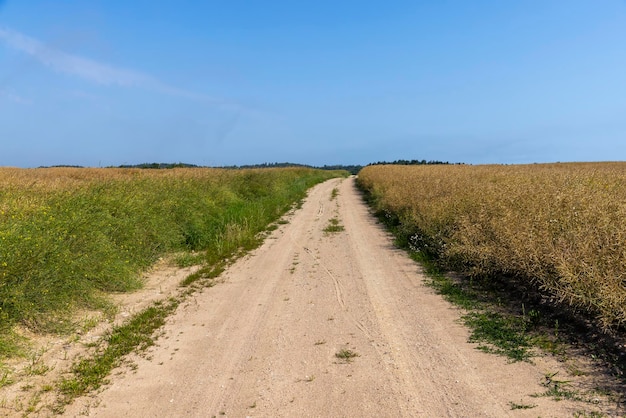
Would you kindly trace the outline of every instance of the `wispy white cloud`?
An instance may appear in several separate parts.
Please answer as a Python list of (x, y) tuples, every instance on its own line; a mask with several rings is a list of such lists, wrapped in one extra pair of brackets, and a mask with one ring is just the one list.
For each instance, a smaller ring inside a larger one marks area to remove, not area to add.
[(48, 46), (41, 41), (5, 27), (0, 27), (0, 40), (8, 46), (31, 56), (44, 65), (58, 72), (78, 77), (102, 85), (129, 87), (136, 87), (154, 91), (174, 96), (207, 102), (227, 108), (238, 109), (239, 105), (221, 99), (175, 87), (161, 81), (155, 77), (145, 73), (113, 66), (90, 59), (62, 51)]
[(26, 105), (28, 105), (32, 103), (30, 100), (21, 96), (5, 90), (0, 89), (0, 99), (3, 98), (7, 99), (15, 103)]

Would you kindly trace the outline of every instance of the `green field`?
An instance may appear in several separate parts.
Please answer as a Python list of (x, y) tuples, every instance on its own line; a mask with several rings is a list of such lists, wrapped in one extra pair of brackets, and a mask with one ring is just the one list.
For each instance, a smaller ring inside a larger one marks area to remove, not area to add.
[(255, 247), (259, 241), (259, 233), (305, 196), (307, 189), (316, 183), (347, 173), (298, 168), (229, 170), (196, 168), (161, 170), (52, 168), (48, 169), (21, 169), (1, 168), (0, 173), (0, 358), (19, 353), (19, 328), (38, 333), (70, 331), (74, 326), (73, 315), (83, 309), (107, 311), (112, 308), (107, 296), (112, 292), (128, 292), (142, 287), (141, 274), (161, 256), (182, 252), (181, 263), (216, 263), (240, 250)]

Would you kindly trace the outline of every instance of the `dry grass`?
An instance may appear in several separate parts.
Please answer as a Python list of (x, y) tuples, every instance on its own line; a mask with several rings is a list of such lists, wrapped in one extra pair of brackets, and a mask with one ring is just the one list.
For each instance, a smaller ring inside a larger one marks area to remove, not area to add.
[(437, 258), (447, 266), (475, 276), (513, 275), (533, 282), (545, 293), (597, 317), (605, 328), (625, 326), (626, 319), (626, 163), (570, 163), (558, 164), (499, 166), (369, 166), (359, 173), (359, 184), (369, 192), (377, 208), (398, 223), (410, 245)]

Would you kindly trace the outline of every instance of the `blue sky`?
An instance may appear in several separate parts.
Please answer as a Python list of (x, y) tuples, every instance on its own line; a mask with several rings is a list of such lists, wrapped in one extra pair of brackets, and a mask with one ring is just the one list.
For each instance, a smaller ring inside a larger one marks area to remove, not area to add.
[(31, 167), (60, 164), (103, 166), (149, 162), (183, 162), (204, 165), (235, 165), (285, 161), (309, 164), (365, 164), (379, 160), (422, 159), (478, 164), (626, 160), (626, 0), (582, 0), (300, 1), (208, 0), (204, 1), (32, 0), (0, 0), (0, 166)]

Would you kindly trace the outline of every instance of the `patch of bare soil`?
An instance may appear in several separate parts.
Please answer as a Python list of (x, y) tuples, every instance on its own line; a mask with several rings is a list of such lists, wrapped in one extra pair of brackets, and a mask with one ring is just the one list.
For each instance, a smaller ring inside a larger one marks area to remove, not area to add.
[(613, 416), (625, 413), (602, 397), (578, 401), (536, 395), (555, 387), (555, 382), (569, 380), (561, 388), (589, 387), (593, 374), (579, 376), (588, 363), (581, 361), (576, 372), (547, 354), (533, 359), (533, 363), (511, 363), (505, 358), (477, 351), (476, 344), (468, 343), (468, 330), (458, 323), (461, 313), (426, 286), (418, 265), (392, 244), (392, 239), (376, 221), (362, 201), (352, 179), (334, 179), (312, 189), (302, 208), (286, 218), (289, 222), (272, 233), (261, 247), (239, 260), (221, 275), (221, 284), (190, 296), (168, 320), (156, 343), (146, 353), (132, 357), (133, 366), (122, 368), (103, 391), (80, 399), (67, 408), (65, 416), (130, 417), (442, 417), (568, 417), (583, 411), (601, 411)]
[(179, 283), (199, 267), (180, 268), (174, 267), (167, 259), (158, 261), (143, 277), (144, 287), (138, 292), (114, 294), (110, 297), (116, 309), (116, 313), (110, 318), (105, 318), (101, 313), (93, 312), (78, 313), (75, 319), (80, 329), (71, 335), (67, 336), (37, 335), (22, 329), (21, 333), (29, 340), (31, 354), (25, 359), (14, 359), (6, 364), (7, 370), (0, 370), (0, 379), (6, 374), (6, 378), (11, 379), (14, 383), (0, 388), (0, 416), (48, 416), (52, 414), (45, 404), (54, 404), (54, 395), (53, 386), (63, 373), (67, 372), (77, 359), (89, 355), (90, 347), (102, 339), (113, 327), (122, 323), (133, 315), (141, 311), (155, 302), (177, 294), (179, 290)]

